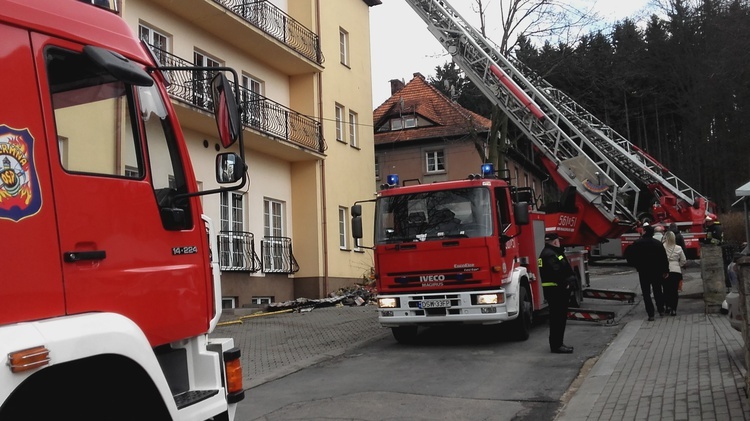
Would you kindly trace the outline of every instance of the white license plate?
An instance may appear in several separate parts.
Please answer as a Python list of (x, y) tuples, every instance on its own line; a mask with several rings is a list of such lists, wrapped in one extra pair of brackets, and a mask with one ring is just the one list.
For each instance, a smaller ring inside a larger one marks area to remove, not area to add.
[(451, 303), (450, 300), (425, 300), (420, 303), (420, 308), (424, 309), (431, 308), (447, 308), (451, 307)]

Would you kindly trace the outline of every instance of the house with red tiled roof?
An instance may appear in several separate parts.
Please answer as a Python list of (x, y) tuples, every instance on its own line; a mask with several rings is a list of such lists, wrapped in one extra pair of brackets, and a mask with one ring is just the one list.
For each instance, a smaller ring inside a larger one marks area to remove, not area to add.
[[(478, 149), (486, 150), (491, 124), (489, 119), (464, 108), (450, 99), (426, 81), (425, 76), (415, 72), (412, 80), (405, 84), (398, 80), (391, 80), (391, 97), (376, 108), (373, 115), (376, 177), (376, 187), (382, 184), (388, 174), (398, 174), (401, 180), (417, 180), (421, 183), (462, 179), (473, 173), (479, 173), (482, 162)], [(541, 179), (544, 175), (533, 164), (518, 153), (509, 153), (505, 162), (512, 184), (523, 187), (533, 187), (537, 194), (541, 193)]]

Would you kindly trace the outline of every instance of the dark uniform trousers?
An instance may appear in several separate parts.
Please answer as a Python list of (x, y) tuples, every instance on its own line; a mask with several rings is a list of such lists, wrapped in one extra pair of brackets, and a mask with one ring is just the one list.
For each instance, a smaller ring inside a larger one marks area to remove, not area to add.
[(543, 292), (549, 306), (549, 324), (550, 328), (549, 337), (549, 344), (551, 349), (556, 349), (563, 346), (563, 339), (566, 326), (569, 295), (569, 291), (565, 288), (557, 286), (544, 286)]

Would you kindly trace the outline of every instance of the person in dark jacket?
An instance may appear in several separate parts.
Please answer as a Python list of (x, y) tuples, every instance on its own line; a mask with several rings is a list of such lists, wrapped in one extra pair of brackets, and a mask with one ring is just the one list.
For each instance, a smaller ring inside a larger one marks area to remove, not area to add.
[(669, 264), (668, 257), (664, 248), (660, 242), (653, 238), (654, 230), (653, 226), (644, 224), (642, 237), (626, 248), (625, 252), (625, 256), (628, 263), (635, 267), (638, 272), (644, 302), (648, 316), (649, 321), (654, 321), (654, 304), (651, 298), (652, 288), (657, 310), (660, 315), (664, 316), (664, 298), (659, 287), (669, 275)]
[(544, 294), (549, 306), (549, 342), (551, 353), (572, 353), (574, 349), (565, 345), (563, 341), (567, 318), (568, 303), (570, 298), (570, 287), (575, 279), (575, 274), (560, 244), (560, 238), (556, 233), (545, 234), (545, 246), (541, 252), (538, 261), (539, 270)]

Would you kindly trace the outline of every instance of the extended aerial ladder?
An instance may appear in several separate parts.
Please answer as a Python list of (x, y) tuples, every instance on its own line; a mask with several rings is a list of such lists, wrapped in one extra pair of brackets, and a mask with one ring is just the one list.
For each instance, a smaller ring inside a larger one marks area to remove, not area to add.
[[(581, 227), (583, 234), (569, 238), (573, 244), (596, 244), (604, 238), (614, 238), (635, 224), (638, 211), (640, 190), (635, 180), (646, 185), (658, 200), (654, 208), (657, 220), (702, 222), (707, 202), (705, 198), (649, 155), (592, 115), (561, 91), (557, 89), (519, 62), (500, 53), (497, 47), (469, 24), (445, 0), (407, 0), (407, 2), (426, 23), (430, 31), (451, 55), (453, 60), (488, 98), (501, 108), (543, 155), (542, 161), (559, 187), (574, 186), (578, 195), (576, 204), (584, 208), (595, 207), (606, 219), (609, 225), (591, 221), (591, 213), (579, 213), (588, 223)], [(619, 230), (614, 226), (627, 227)]]

